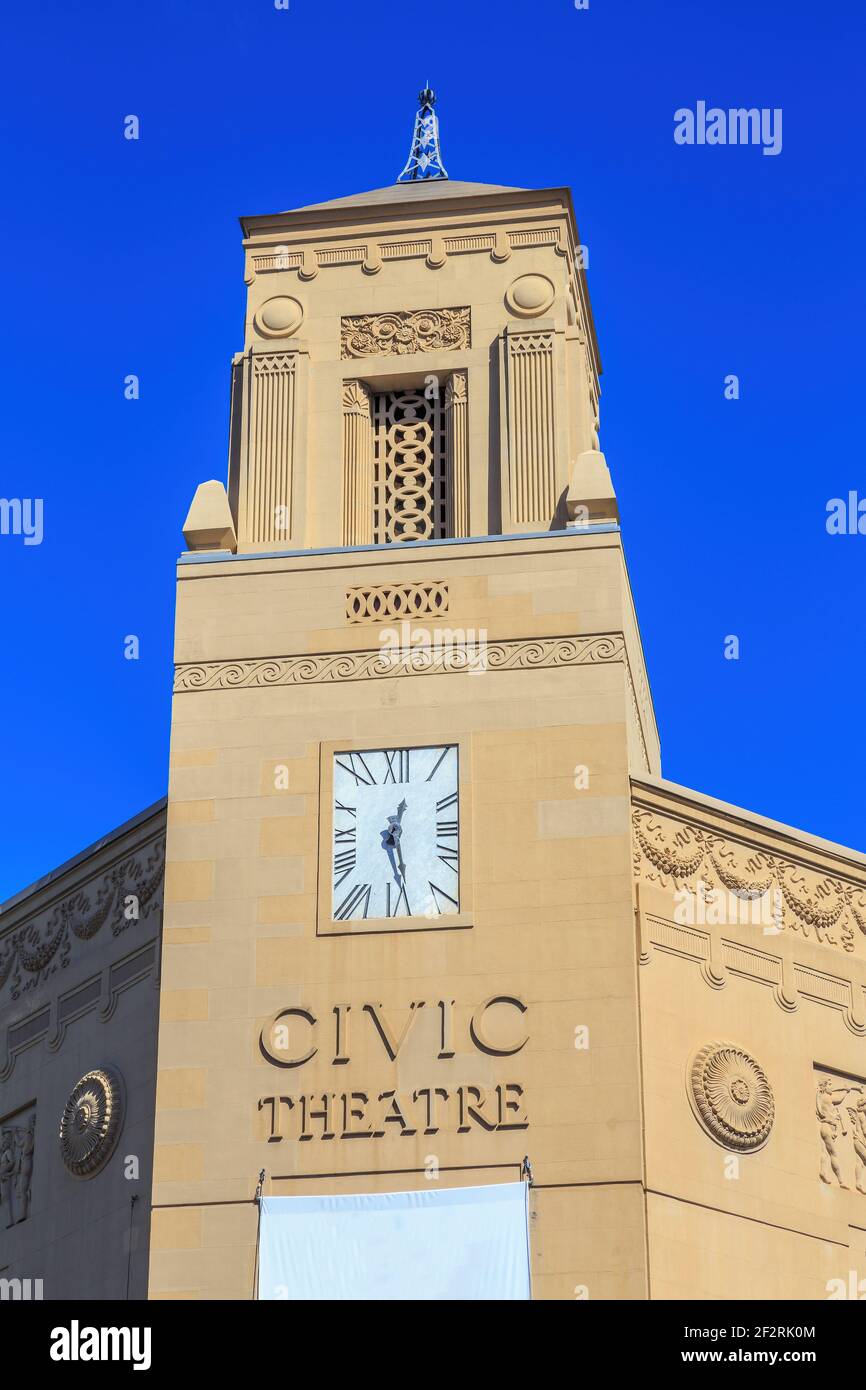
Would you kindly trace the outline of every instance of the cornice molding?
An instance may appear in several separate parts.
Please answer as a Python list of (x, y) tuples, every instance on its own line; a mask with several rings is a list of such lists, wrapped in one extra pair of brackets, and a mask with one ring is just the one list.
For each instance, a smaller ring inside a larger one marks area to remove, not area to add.
[(17, 1015), (0, 1033), (0, 1083), (6, 1082), (12, 1074), (18, 1055), (44, 1042), (49, 1053), (55, 1053), (63, 1046), (70, 1025), (94, 1011), (100, 1022), (107, 1022), (114, 1014), (121, 994), (150, 979), (153, 989), (158, 986), (159, 936), (152, 938), (129, 953), (106, 965), (97, 973), (85, 976), (65, 990), (34, 1004), (29, 1012)]
[(258, 275), (296, 270), (302, 280), (308, 281), (316, 278), (321, 269), (354, 265), (368, 275), (376, 275), (391, 261), (422, 258), (430, 269), (441, 269), (452, 255), (485, 253), (495, 262), (507, 262), (515, 251), (549, 246), (559, 255), (568, 257), (569, 249), (563, 240), (561, 224), (507, 228), (468, 225), (465, 230), (456, 230), (452, 233), (414, 229), (401, 238), (385, 232), (380, 236), (366, 236), (362, 239), (347, 239), (345, 244), (330, 244), (324, 241), (312, 246), (307, 239), (293, 245), (290, 241), (272, 246), (260, 243), (248, 244), (245, 283), (252, 284)]

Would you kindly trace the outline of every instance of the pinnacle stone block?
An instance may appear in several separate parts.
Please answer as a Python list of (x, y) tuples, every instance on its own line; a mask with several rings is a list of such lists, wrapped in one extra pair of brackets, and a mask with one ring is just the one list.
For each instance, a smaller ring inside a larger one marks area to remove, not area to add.
[(226, 550), (233, 551), (237, 548), (237, 537), (225, 486), (218, 481), (212, 480), (198, 485), (183, 527), (183, 533), (190, 551)]

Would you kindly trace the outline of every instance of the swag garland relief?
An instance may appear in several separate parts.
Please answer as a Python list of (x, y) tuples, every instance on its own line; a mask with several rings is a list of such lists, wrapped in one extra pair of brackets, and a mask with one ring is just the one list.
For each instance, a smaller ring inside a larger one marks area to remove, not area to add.
[(634, 878), (671, 890), (676, 921), (691, 925), (753, 925), (771, 929), (771, 933), (790, 932), (810, 941), (835, 947), (849, 954), (866, 944), (866, 888), (847, 879), (805, 867), (767, 848), (745, 845), (684, 821), (675, 821), (638, 807), (633, 811)]
[(12, 1000), (17, 1000), (69, 964), (74, 941), (89, 942), (110, 924), (112, 935), (118, 937), (134, 923), (159, 911), (164, 870), (165, 841), (160, 839), (129, 855), (90, 882), (76, 889), (51, 907), (35, 914), (0, 942), (0, 994), (8, 983)]

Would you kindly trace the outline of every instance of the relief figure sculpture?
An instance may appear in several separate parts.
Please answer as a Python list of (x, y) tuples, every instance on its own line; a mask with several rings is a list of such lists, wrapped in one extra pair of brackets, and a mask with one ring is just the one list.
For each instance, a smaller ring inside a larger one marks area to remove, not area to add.
[(847, 1189), (851, 1186), (845, 1181), (840, 1164), (837, 1139), (848, 1135), (842, 1110), (843, 1103), (849, 1095), (862, 1092), (859, 1086), (834, 1087), (829, 1078), (825, 1078), (819, 1083), (816, 1095), (816, 1108), (820, 1137), (823, 1148), (820, 1163), (820, 1175), (823, 1182), (831, 1185), (834, 1175), (840, 1187)]

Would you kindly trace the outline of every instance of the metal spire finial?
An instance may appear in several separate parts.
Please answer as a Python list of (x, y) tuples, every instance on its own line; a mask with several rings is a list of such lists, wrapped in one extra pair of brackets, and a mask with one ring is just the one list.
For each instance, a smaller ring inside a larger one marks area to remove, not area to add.
[(406, 166), (397, 179), (398, 183), (420, 180), (437, 179), (449, 179), (443, 163), (440, 149), (438, 120), (434, 111), (436, 98), (428, 83), (418, 96), (419, 106), (416, 116), (412, 144)]

